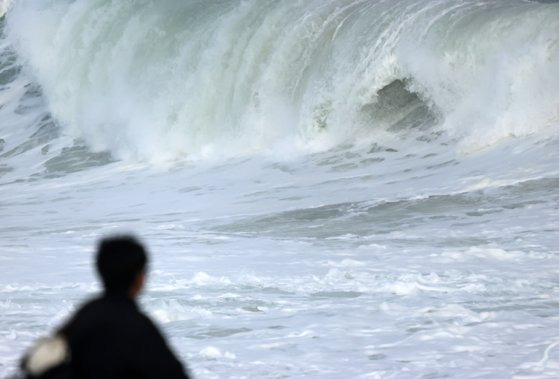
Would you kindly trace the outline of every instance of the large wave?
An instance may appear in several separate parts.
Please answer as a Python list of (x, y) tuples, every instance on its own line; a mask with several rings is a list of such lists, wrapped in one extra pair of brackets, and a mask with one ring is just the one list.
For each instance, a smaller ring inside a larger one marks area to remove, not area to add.
[(195, 0), (189, 1), (21, 0), (14, 4), (7, 16), (7, 34), (14, 47), (42, 88), (50, 111), (67, 135), (85, 140), (93, 150), (109, 150), (115, 157), (163, 160), (185, 156), (229, 155), (275, 148), (283, 151), (324, 149), (342, 143), (374, 140), (385, 134), (399, 134), (417, 130), (436, 135), (441, 132), (457, 140), (466, 151), (491, 145), (509, 136), (522, 136), (556, 128), (559, 123), (559, 5), (522, 1), (388, 1), (356, 0), (254, 1)]

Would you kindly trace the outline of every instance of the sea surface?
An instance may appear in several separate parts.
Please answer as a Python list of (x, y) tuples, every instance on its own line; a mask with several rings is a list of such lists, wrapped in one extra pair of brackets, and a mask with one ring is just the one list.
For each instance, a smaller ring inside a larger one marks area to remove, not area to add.
[(493, 0), (436, 1), (389, 0), (17, 0), (0, 4), (0, 58), (0, 378), (15, 374), (18, 360), (34, 341), (60, 325), (82, 302), (100, 292), (92, 263), (97, 240), (108, 234), (134, 232), (148, 245), (151, 257), (148, 287), (141, 299), (141, 306), (160, 326), (175, 351), (197, 378), (559, 378), (559, 2), (551, 1)]

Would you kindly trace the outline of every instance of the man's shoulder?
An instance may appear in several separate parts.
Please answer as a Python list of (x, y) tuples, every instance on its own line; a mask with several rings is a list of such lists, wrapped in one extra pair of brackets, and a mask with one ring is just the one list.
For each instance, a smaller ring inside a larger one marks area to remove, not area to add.
[(111, 312), (114, 313), (122, 313), (133, 314), (138, 312), (137, 306), (133, 300), (123, 296), (110, 296), (102, 295), (88, 300), (83, 303), (78, 310), (76, 314), (101, 313)]
[(120, 297), (113, 297), (101, 296), (89, 300), (82, 304), (64, 329), (78, 331), (84, 329), (108, 328), (122, 331), (148, 327), (151, 322), (138, 308), (133, 300)]

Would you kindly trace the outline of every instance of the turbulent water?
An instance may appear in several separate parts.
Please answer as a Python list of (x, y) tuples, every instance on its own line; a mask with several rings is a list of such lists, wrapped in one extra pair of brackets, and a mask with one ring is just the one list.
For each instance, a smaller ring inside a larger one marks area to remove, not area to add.
[(56, 327), (83, 301), (99, 291), (91, 263), (96, 241), (103, 235), (132, 230), (148, 244), (152, 258), (148, 289), (141, 300), (143, 308), (159, 323), (174, 349), (196, 377), (456, 378), (558, 378), (559, 366), (559, 3), (552, 1), (486, 0), (457, 1), (387, 0), (188, 0), (15, 0), (0, 21), (0, 378), (15, 373), (18, 359), (34, 340)]

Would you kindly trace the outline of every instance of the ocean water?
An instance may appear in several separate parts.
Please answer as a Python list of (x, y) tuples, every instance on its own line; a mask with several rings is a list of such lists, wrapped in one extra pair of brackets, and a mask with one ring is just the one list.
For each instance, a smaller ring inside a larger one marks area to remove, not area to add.
[(147, 243), (152, 258), (147, 289), (141, 300), (142, 308), (157, 321), (177, 354), (198, 378), (559, 378), (559, 3), (550, 1), (490, 0), (453, 1), (313, 0), (164, 0), (18, 0), (1, 4), (0, 65), (0, 378), (13, 374), (25, 349), (65, 320), (82, 301), (100, 292), (91, 263), (96, 241), (107, 233), (134, 232)]

